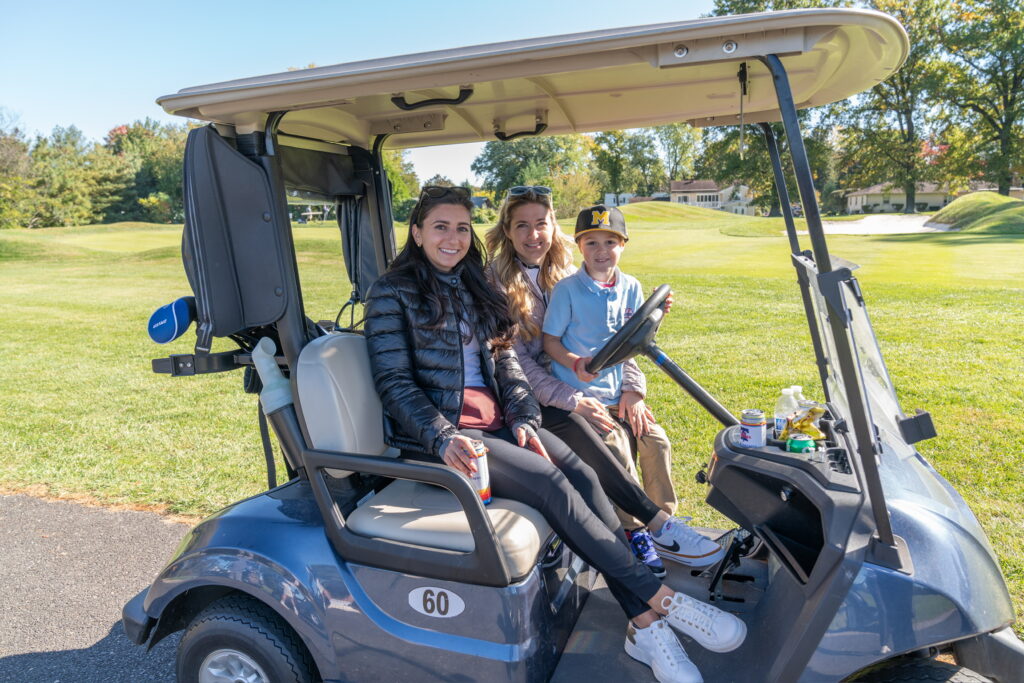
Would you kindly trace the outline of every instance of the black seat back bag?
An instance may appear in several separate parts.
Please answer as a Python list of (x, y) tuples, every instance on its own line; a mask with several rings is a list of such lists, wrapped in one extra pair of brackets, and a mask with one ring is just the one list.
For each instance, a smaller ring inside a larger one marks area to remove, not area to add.
[(263, 168), (239, 152), (211, 126), (191, 130), (187, 140), (184, 161), (184, 185), (185, 223), (182, 248), (183, 265), (196, 300), (198, 317), (196, 352), (209, 353), (212, 337), (229, 336), (250, 328), (274, 323), (282, 317), (287, 302), (280, 239), (274, 225), (270, 183)]

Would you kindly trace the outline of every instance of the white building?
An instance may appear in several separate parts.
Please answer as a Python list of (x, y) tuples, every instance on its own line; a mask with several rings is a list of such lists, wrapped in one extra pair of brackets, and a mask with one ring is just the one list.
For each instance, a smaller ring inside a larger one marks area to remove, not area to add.
[(696, 207), (721, 210), (740, 215), (755, 215), (754, 208), (752, 204), (753, 199), (747, 186), (736, 183), (720, 188), (714, 180), (677, 180), (670, 183), (670, 201)]

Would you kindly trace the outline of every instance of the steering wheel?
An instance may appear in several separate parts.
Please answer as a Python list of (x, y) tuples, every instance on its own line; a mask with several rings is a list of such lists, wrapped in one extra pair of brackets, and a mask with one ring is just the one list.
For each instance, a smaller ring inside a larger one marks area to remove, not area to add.
[(629, 359), (641, 352), (651, 343), (664, 317), (661, 307), (671, 292), (670, 286), (662, 283), (614, 336), (597, 352), (586, 366), (588, 372), (596, 374), (607, 368)]

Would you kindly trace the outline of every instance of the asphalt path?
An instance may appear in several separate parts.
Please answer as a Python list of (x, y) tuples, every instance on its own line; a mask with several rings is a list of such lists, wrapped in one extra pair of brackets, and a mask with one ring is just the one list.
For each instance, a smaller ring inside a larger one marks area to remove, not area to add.
[(180, 633), (168, 637), (149, 652), (126, 639), (120, 621), (122, 605), (151, 583), (190, 527), (169, 520), (155, 513), (99, 508), (69, 502), (44, 500), (22, 495), (0, 495), (0, 682), (37, 683), (101, 682), (106, 683), (173, 682), (175, 650)]

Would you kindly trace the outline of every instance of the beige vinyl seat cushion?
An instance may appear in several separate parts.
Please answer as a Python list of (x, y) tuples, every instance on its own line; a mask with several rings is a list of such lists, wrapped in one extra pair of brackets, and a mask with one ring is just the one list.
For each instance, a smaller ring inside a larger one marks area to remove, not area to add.
[[(364, 336), (352, 333), (336, 333), (317, 338), (304, 348), (297, 363), (296, 384), (300, 407), (313, 448), (383, 457), (395, 457), (398, 453), (384, 444), (382, 429), (382, 408), (372, 380)], [(364, 536), (387, 539), (428, 547), (467, 552), (475, 548), (468, 520), (456, 497), (446, 489), (416, 482), (396, 480), (360, 505), (346, 520), (349, 530)], [(513, 578), (526, 576), (537, 560), (552, 530), (538, 511), (519, 502), (495, 497), (486, 509)]]

